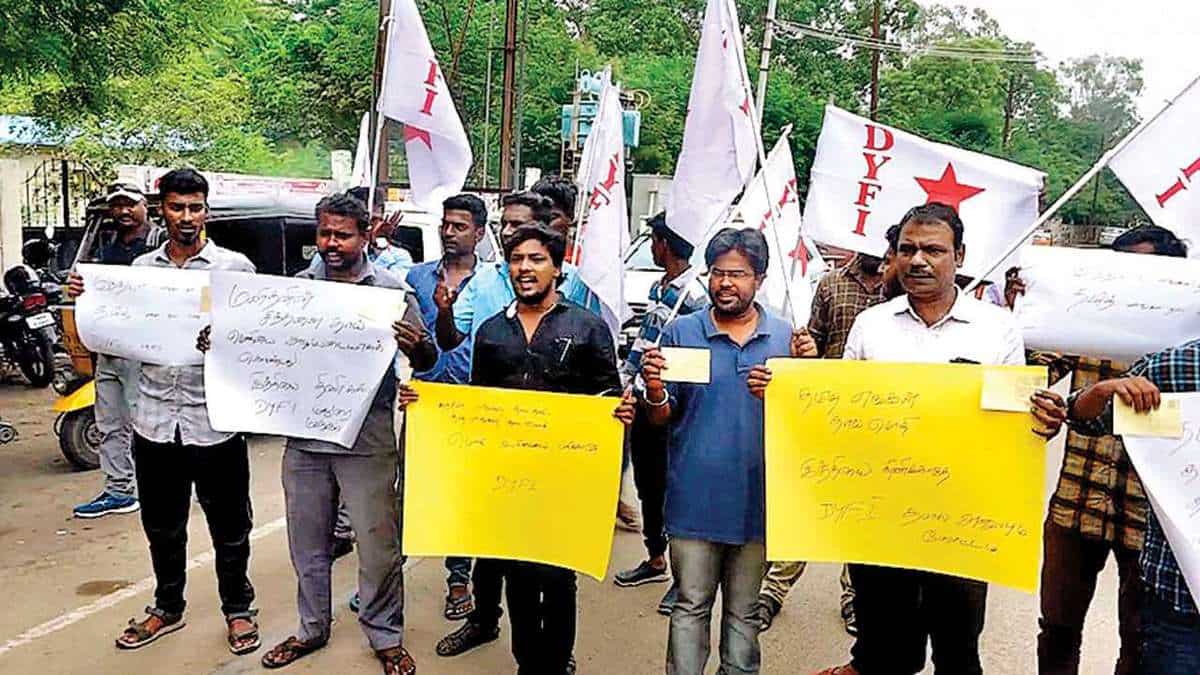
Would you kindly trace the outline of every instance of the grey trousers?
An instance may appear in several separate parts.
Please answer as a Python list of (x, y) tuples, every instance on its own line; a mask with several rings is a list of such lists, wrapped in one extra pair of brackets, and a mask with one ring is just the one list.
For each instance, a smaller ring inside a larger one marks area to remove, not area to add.
[(132, 454), (132, 408), (137, 395), (137, 383), (140, 372), (140, 364), (136, 361), (100, 354), (97, 358), (95, 373), (95, 420), (101, 439), (98, 450), (101, 469), (105, 478), (104, 491), (115, 496), (137, 496), (134, 464)]
[(720, 637), (720, 667), (717, 675), (759, 674), (761, 658), (755, 609), (761, 581), (766, 570), (765, 549), (763, 542), (731, 545), (693, 539), (672, 537), (670, 551), (671, 567), (679, 591), (670, 622), (666, 667), (667, 675), (704, 675), (710, 652), (711, 615), (719, 586), (722, 594), (722, 611)]
[(287, 448), (282, 463), (282, 479), (285, 495), (289, 546), (298, 581), (299, 639), (306, 640), (328, 640), (332, 618), (331, 577), (333, 535), (340, 495), (356, 533), (359, 565), (358, 586), (361, 602), (358, 620), (372, 648), (378, 650), (401, 646), (403, 637), (403, 571), (400, 544), (400, 498), (397, 491), (398, 454), (392, 451), (369, 456), (311, 452)]

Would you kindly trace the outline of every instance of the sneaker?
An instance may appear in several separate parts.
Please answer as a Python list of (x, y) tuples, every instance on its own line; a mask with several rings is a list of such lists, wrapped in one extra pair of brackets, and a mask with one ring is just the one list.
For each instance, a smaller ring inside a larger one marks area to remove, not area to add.
[(672, 579), (666, 565), (661, 569), (656, 568), (646, 559), (633, 568), (616, 574), (613, 582), (620, 587), (636, 587), (644, 584), (665, 582)]
[(678, 597), (678, 587), (673, 584), (661, 600), (658, 606), (657, 610), (660, 615), (667, 616), (671, 616)]
[(136, 497), (115, 495), (106, 492), (101, 494), (89, 502), (74, 507), (73, 512), (74, 517), (88, 519), (101, 517), (112, 514), (122, 514), (135, 512), (139, 510), (140, 504)]
[(333, 560), (336, 560), (347, 555), (353, 551), (354, 543), (353, 539), (348, 537), (334, 537), (334, 545), (332, 551)]

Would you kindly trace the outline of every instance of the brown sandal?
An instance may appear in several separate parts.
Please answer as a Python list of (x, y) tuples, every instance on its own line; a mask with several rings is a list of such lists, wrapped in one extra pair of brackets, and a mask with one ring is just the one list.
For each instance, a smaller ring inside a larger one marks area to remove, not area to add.
[[(186, 624), (182, 619), (182, 615), (171, 615), (152, 607), (148, 607), (144, 610), (148, 616), (140, 622), (135, 619), (130, 619), (128, 625), (115, 641), (116, 647), (120, 649), (131, 650), (140, 648), (168, 634), (184, 628)], [(153, 621), (159, 621), (159, 627), (152, 630), (147, 626)]]
[(377, 655), (383, 666), (384, 675), (415, 675), (416, 671), (416, 666), (415, 661), (403, 646), (377, 651)]
[(270, 669), (282, 668), (305, 656), (314, 652), (324, 647), (327, 641), (320, 641), (304, 642), (294, 636), (290, 636), (285, 640), (278, 644), (262, 656), (261, 662), (264, 667)]
[[(255, 612), (246, 614), (239, 614), (226, 617), (227, 627), (227, 643), (230, 650), (234, 655), (245, 655), (258, 649), (262, 645), (259, 633), (259, 627), (254, 618)], [(235, 621), (244, 621), (250, 624), (250, 628), (239, 631), (234, 629)]]

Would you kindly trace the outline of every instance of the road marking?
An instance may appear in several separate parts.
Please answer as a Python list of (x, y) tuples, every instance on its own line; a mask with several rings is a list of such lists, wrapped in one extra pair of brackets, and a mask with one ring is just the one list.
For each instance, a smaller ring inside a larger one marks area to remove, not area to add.
[[(156, 579), (151, 575), (130, 586), (123, 588), (101, 597), (89, 604), (63, 614), (44, 623), (29, 629), (0, 646), (0, 656), (16, 648), (30, 643), (83, 620), (90, 616), (154, 588)], [(286, 519), (282, 517), (251, 530), (250, 540), (254, 541), (270, 535), (286, 527)], [(212, 549), (187, 561), (186, 570), (190, 571), (213, 562), (215, 555)]]

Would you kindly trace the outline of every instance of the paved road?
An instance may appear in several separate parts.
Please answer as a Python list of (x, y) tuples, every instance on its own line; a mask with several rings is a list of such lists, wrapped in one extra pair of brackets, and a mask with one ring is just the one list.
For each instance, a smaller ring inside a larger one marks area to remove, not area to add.
[[(152, 600), (148, 554), (137, 516), (114, 516), (89, 522), (71, 519), (70, 506), (92, 496), (101, 484), (98, 472), (76, 473), (61, 459), (51, 428), (50, 393), (4, 383), (0, 388), (0, 416), (18, 426), (22, 439), (0, 448), (0, 603), (0, 673), (262, 673), (257, 656), (233, 657), (224, 645), (208, 539), (199, 507), (193, 509), (189, 554), (195, 562), (189, 576), (187, 628), (137, 652), (118, 652), (111, 643), (126, 621)], [(581, 673), (639, 674), (661, 672), (668, 622), (653, 611), (663, 586), (627, 590), (581, 577), (578, 657)], [(837, 567), (815, 564), (801, 581), (772, 630), (763, 636), (764, 674), (804, 673), (845, 660), (850, 641), (841, 629), (837, 606)], [(267, 440), (252, 443), (253, 494), (256, 526), (251, 575), (257, 590), (264, 641), (271, 643), (287, 636), (295, 627), (294, 579), (282, 525), (283, 499), (279, 481), (280, 443)], [(506, 633), (499, 642), (449, 661), (433, 654), (435, 641), (455, 626), (440, 616), (444, 572), (440, 559), (412, 560), (406, 576), (407, 642), (424, 675), (476, 675), (514, 672)], [(1035, 672), (1036, 598), (993, 586), (984, 641), (985, 672), (1021, 675)], [(340, 602), (332, 641), (325, 650), (291, 666), (287, 672), (371, 673), (379, 671), (351, 614)], [(1085, 639), (1083, 673), (1111, 672), (1117, 649), (1115, 622), (1115, 574), (1111, 565), (1101, 582)], [(639, 536), (619, 532), (614, 539), (612, 570), (635, 563), (641, 553)], [(344, 599), (354, 590), (354, 557), (346, 557), (335, 566), (335, 598)]]

